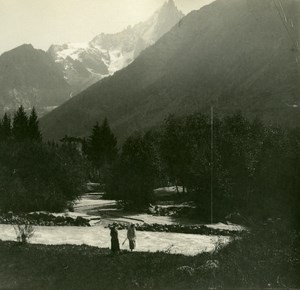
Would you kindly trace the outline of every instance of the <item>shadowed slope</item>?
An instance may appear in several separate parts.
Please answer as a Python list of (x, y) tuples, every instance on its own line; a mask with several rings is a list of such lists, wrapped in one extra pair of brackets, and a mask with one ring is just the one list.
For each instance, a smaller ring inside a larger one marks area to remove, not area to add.
[[(66, 134), (80, 136), (86, 135), (93, 124), (107, 116), (118, 137), (124, 137), (136, 130), (140, 130), (158, 124), (168, 113), (185, 114), (198, 110), (208, 112), (209, 106), (214, 105), (220, 114), (227, 113), (240, 108), (248, 116), (261, 116), (265, 121), (284, 122), (290, 125), (299, 120), (300, 93), (299, 80), (299, 64), (295, 60), (299, 54), (279, 17), (278, 11), (272, 0), (255, 1), (243, 0), (218, 0), (213, 3), (184, 17), (177, 25), (154, 45), (145, 50), (131, 65), (111, 77), (104, 79), (86, 90), (43, 118), (41, 121), (45, 136), (49, 138), (59, 138)], [(284, 10), (290, 24), (291, 33), (298, 39), (298, 23), (300, 3), (295, 0), (284, 1)]]
[(64, 79), (62, 73), (58, 70), (56, 65), (49, 55), (43, 51), (35, 49), (30, 45), (25, 44), (14, 49), (4, 53), (0, 57), (0, 114), (2, 110), (13, 110), (22, 104), (27, 109), (36, 106), (38, 110), (50, 106), (58, 106), (68, 99), (70, 94), (71, 89)]

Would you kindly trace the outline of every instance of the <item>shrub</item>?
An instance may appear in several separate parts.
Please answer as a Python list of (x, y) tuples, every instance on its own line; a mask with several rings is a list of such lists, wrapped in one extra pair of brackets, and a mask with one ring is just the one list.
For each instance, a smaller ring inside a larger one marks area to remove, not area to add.
[(69, 202), (77, 198), (82, 191), (82, 186), (86, 178), (85, 161), (75, 149), (66, 147), (52, 147), (41, 143), (26, 141), (18, 143), (9, 143), (5, 142), (0, 144), (0, 202), (2, 210), (7, 211), (25, 212), (38, 210), (59, 211), (65, 208)]
[(26, 223), (24, 224), (20, 224), (14, 225), (14, 227), (17, 237), (17, 242), (24, 244), (26, 244), (30, 238), (34, 235), (34, 229), (32, 225), (30, 224)]
[(151, 200), (155, 181), (156, 169), (153, 163), (153, 154), (151, 145), (146, 140), (144, 136), (138, 135), (134, 135), (127, 139), (122, 148), (122, 152), (118, 162), (116, 162), (111, 178), (106, 187), (106, 191), (111, 197), (124, 200), (130, 205), (134, 207), (142, 207), (148, 204)]
[(296, 287), (300, 283), (298, 274), (299, 264), (299, 233), (291, 228), (288, 224), (279, 220), (270, 220), (269, 223), (252, 225), (250, 232), (246, 232), (241, 239), (237, 239), (232, 243), (221, 251), (217, 256), (221, 265), (216, 274), (216, 282), (229, 288), (243, 288), (247, 287), (260, 288), (272, 287), (281, 288)]

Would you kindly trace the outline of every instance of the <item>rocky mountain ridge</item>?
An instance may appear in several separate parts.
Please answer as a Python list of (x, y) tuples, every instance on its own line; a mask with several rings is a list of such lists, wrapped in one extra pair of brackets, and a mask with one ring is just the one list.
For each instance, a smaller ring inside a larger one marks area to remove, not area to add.
[(42, 50), (34, 49), (31, 44), (24, 44), (14, 49), (4, 53), (0, 57), (0, 113), (17, 109), (22, 104), (26, 110), (35, 106), (41, 114), (51, 110), (70, 98), (71, 88), (64, 78), (62, 72), (58, 69), (56, 64), (48, 54)]
[[(88, 136), (91, 126), (107, 117), (114, 131), (121, 140), (135, 131), (141, 131), (157, 125), (169, 114), (184, 115), (199, 111), (209, 114), (211, 105), (215, 107), (215, 113), (220, 116), (229, 114), (238, 110), (250, 118), (258, 117), (268, 123), (296, 126), (300, 121), (300, 92), (298, 52), (288, 33), (272, 0), (255, 1), (241, 0), (217, 0), (211, 4), (189, 14), (153, 45), (144, 50), (132, 63), (112, 76), (102, 80), (76, 96), (40, 120), (46, 138), (57, 139), (67, 134), (71, 136)], [(283, 9), (295, 36), (299, 35), (300, 3), (295, 0), (283, 1)]]
[(60, 45), (51, 45), (48, 52), (54, 60), (59, 66), (63, 73), (66, 80), (74, 90), (76, 92), (80, 91), (97, 81), (105, 77), (113, 74), (117, 71), (125, 67), (133, 61), (144, 49), (153, 44), (163, 35), (170, 30), (173, 26), (179, 22), (184, 15), (177, 8), (173, 0), (169, 0), (148, 19), (144, 22), (139, 23), (133, 26), (129, 26), (121, 32), (113, 34), (108, 34), (102, 33), (93, 38), (89, 43), (71, 43)]
[(140, 53), (144, 49), (154, 43), (183, 17), (182, 13), (178, 10), (173, 0), (169, 0), (147, 20), (115, 34), (106, 34), (102, 33), (93, 38), (89, 43), (75, 44), (52, 45), (47, 52), (35, 48), (30, 44), (26, 44), (4, 53), (0, 57), (0, 115), (5, 112), (14, 110), (22, 104), (26, 110), (35, 106), (40, 116), (50, 111), (78, 93), (104, 77), (111, 75), (131, 63)]

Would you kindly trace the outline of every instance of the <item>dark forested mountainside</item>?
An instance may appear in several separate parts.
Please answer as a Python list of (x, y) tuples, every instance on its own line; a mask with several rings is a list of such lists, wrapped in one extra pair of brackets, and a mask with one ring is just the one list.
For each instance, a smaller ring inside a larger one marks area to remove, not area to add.
[(45, 111), (49, 107), (60, 105), (70, 97), (71, 89), (65, 80), (62, 74), (53, 60), (47, 53), (41, 50), (34, 49), (32, 45), (26, 44), (4, 53), (0, 57), (0, 115), (3, 111), (16, 110), (21, 104), (26, 110), (35, 106), (38, 111)]
[(299, 31), (298, 26), (300, 2), (293, 0), (285, 1), (281, 10), (277, 1), (218, 0), (213, 3), (184, 17), (171, 31), (167, 33), (154, 45), (145, 50), (133, 63), (126, 68), (92, 86), (41, 119), (42, 129), (46, 138), (57, 139), (65, 135), (80, 136), (86, 135), (88, 129), (97, 121), (107, 117), (115, 132), (121, 137), (125, 137), (134, 131), (155, 125), (170, 113), (187, 114), (197, 110), (207, 112), (210, 106), (214, 105), (216, 110), (220, 115), (240, 109), (246, 116), (257, 116), (267, 122), (295, 125), (300, 119), (299, 49), (296, 43)]

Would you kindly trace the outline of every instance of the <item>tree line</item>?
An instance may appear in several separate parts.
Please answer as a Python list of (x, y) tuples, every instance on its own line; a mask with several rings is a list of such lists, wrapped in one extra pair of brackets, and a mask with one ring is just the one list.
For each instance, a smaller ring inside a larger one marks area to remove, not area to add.
[[(198, 113), (184, 117), (169, 116), (160, 127), (148, 131), (142, 134), (138, 133), (127, 138), (118, 154), (116, 154), (116, 141), (109, 145), (114, 152), (114, 158), (108, 161), (110, 170), (107, 174), (105, 187), (107, 194), (114, 198), (124, 200), (142, 207), (152, 201), (154, 188), (171, 184), (183, 187), (185, 196), (197, 203), (199, 216), (209, 221), (211, 197), (211, 184), (213, 192), (213, 205), (214, 215), (216, 219), (224, 218), (227, 214), (238, 213), (249, 218), (262, 219), (270, 217), (285, 218), (295, 222), (298, 215), (300, 188), (300, 130), (277, 127), (265, 125), (258, 119), (248, 120), (239, 113), (226, 117), (214, 119), (213, 133), (213, 140), (211, 134), (211, 122), (208, 116)], [(212, 150), (212, 140), (214, 145)]]
[(46, 143), (43, 142), (35, 109), (33, 108), (28, 116), (22, 106), (14, 113), (12, 118), (6, 113), (0, 121), (0, 210), (5, 211), (26, 212), (38, 210), (59, 211), (72, 206), (72, 202), (83, 192), (83, 186), (87, 179), (88, 165), (83, 156), (74, 148), (64, 143), (60, 145), (54, 142)]
[[(197, 205), (198, 215), (208, 222), (211, 208), (211, 190), (213, 194), (213, 210), (216, 221), (234, 212), (253, 219), (264, 219), (270, 217), (284, 218), (295, 221), (298, 217), (300, 186), (300, 130), (265, 125), (258, 119), (248, 120), (240, 113), (220, 118), (214, 117), (213, 136), (210, 117), (200, 113), (182, 117), (169, 116), (160, 126), (142, 133), (136, 133), (128, 137), (122, 145), (118, 147), (117, 140), (105, 118), (101, 124), (95, 123), (88, 138), (65, 137), (59, 145), (53, 142), (44, 144), (34, 109), (28, 118), (22, 107), (14, 115), (12, 121), (6, 113), (1, 121), (0, 130), (1, 134), (0, 149), (0, 204), (4, 209), (29, 210), (62, 210), (83, 192), (82, 186), (88, 181), (100, 182), (108, 197), (121, 200), (138, 208), (146, 207), (153, 199), (153, 192), (155, 188), (169, 185), (182, 186), (184, 198), (194, 201)], [(81, 151), (74, 145), (81, 144)]]
[(29, 118), (27, 115), (23, 107), (24, 106), (20, 106), (18, 110), (14, 113), (12, 121), (9, 115), (6, 112), (0, 122), (0, 140), (5, 141), (9, 139), (13, 139), (16, 141), (23, 141), (27, 139), (29, 140), (42, 141), (42, 136), (40, 130), (39, 131), (38, 119), (35, 108), (32, 109)]

